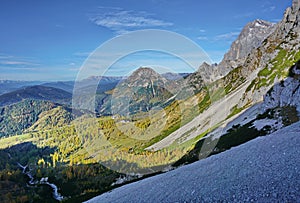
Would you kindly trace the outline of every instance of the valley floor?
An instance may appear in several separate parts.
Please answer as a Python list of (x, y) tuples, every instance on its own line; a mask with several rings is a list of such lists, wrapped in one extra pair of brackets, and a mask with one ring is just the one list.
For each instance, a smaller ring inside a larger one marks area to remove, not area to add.
[(159, 175), (130, 184), (124, 186), (87, 201), (89, 202), (112, 202), (116, 203), (127, 202), (145, 203), (156, 202), (221, 202), (219, 201), (229, 202), (300, 202), (300, 121), (290, 126), (264, 137), (260, 137), (225, 152), (163, 174)]

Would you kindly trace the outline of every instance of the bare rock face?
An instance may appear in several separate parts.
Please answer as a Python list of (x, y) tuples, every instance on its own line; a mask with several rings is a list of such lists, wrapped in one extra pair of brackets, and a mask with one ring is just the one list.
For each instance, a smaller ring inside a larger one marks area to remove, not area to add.
[(284, 39), (285, 38), (292, 41), (297, 40), (299, 43), (299, 38), (297, 38), (298, 34), (300, 31), (300, 26), (299, 22), (300, 18), (300, 4), (299, 0), (293, 0), (292, 7), (287, 8), (284, 15), (282, 20), (277, 24), (276, 29), (272, 35), (270, 39), (273, 40), (280, 38)]
[(291, 68), (290, 73), (290, 77), (289, 77), (285, 80), (273, 86), (273, 87), (266, 95), (264, 99), (263, 108), (264, 110), (268, 109), (272, 109), (278, 107), (293, 106), (297, 108), (298, 112), (300, 112), (300, 62), (298, 62)]
[(201, 75), (202, 79), (207, 83), (209, 83), (215, 81), (219, 76), (221, 74), (217, 64), (213, 64), (211, 65), (205, 62), (199, 66), (197, 73), (198, 72), (197, 74)]
[(220, 65), (222, 65), (222, 63), (226, 63), (229, 61), (236, 60), (240, 60), (246, 57), (251, 51), (251, 50), (260, 46), (264, 39), (273, 31), (274, 31), (275, 25), (275, 24), (262, 20), (256, 20), (247, 24), (243, 29), (237, 40), (233, 42), (229, 51), (226, 53), (222, 62)]
[[(300, 0), (293, 0), (292, 7), (288, 8), (283, 16), (283, 18), (279, 23), (274, 24), (261, 20), (256, 20), (246, 25), (237, 39), (232, 45), (229, 51), (225, 55), (221, 63), (217, 65), (202, 64), (199, 69), (205, 81), (212, 82), (216, 81), (215, 83), (222, 86), (226, 92), (226, 94), (238, 89), (242, 86), (246, 86), (244, 94), (238, 101), (237, 108), (246, 108), (258, 102), (262, 102), (266, 94), (274, 85), (278, 88), (281, 81), (286, 79), (290, 69), (293, 64), (300, 60)], [(294, 82), (296, 86), (297, 80), (289, 83), (290, 79), (283, 83), (286, 86), (291, 85), (293, 89), (288, 90), (286, 87), (285, 90), (295, 92)], [(286, 101), (282, 98), (282, 104), (294, 104), (297, 99), (292, 101)], [(298, 68), (293, 71), (298, 74)], [(279, 96), (279, 94), (275, 94), (274, 97)], [(291, 96), (286, 93), (286, 97)]]
[(275, 24), (266, 21), (260, 20), (255, 20), (255, 21), (248, 23), (243, 29), (241, 33), (238, 37), (232, 44), (230, 49), (225, 55), (222, 61), (218, 64), (209, 65), (205, 63), (199, 67), (199, 72), (201, 72), (204, 79), (208, 82), (212, 82), (225, 76), (232, 70), (236, 68), (244, 63), (246, 58), (251, 52), (254, 49), (260, 46), (265, 39), (273, 32), (275, 28)]
[[(286, 10), (282, 20), (276, 25), (273, 31), (263, 42), (256, 50), (254, 53), (259, 53), (259, 59), (257, 64), (255, 64), (255, 69), (258, 73), (253, 83), (251, 88), (249, 87), (247, 92), (244, 95), (239, 104), (240, 107), (245, 105), (262, 101), (263, 97), (273, 85), (278, 83), (286, 78), (290, 68), (295, 63), (300, 59), (300, 34), (300, 26), (299, 22), (300, 18), (300, 0), (294, 0), (292, 6)], [(258, 57), (251, 54), (248, 58), (249, 62), (250, 61)], [(249, 69), (250, 65), (244, 64), (243, 63), (244, 69)]]

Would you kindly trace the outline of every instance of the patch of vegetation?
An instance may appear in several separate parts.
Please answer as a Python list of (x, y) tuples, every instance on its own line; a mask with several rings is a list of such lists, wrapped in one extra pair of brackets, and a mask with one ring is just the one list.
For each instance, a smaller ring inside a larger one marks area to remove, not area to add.
[(240, 66), (227, 73), (229, 74), (223, 78), (224, 87), (226, 87), (222, 90), (224, 91), (226, 95), (235, 90), (243, 83), (247, 80), (246, 79), (241, 73), (243, 68), (244, 67)]
[[(17, 145), (10, 148), (0, 150), (0, 184), (1, 192), (0, 196), (1, 202), (56, 202), (52, 197), (52, 189), (48, 186), (44, 185), (40, 185), (40, 187), (29, 187), (27, 186), (29, 179), (26, 175), (22, 173), (21, 168), (17, 164), (17, 162), (26, 165), (26, 163), (31, 163), (35, 161), (37, 157), (44, 157), (48, 154), (52, 152), (52, 149), (48, 148), (39, 149), (35, 146), (30, 143), (25, 143)], [(35, 165), (30, 165), (31, 168)]]
[(258, 76), (263, 77), (267, 77), (271, 72), (271, 70), (268, 70), (270, 69), (266, 66), (265, 68), (261, 70), (258, 74)]
[(269, 65), (268, 65), (258, 73), (258, 79), (257, 79), (251, 83), (251, 85), (247, 88), (248, 92), (254, 85), (256, 89), (260, 89), (258, 88), (270, 86), (274, 84), (275, 78), (282, 79), (286, 78), (289, 74), (288, 68), (292, 66), (296, 61), (300, 59), (300, 55), (298, 51), (297, 54), (295, 51), (289, 52), (287, 50), (283, 49), (279, 46), (276, 48), (278, 52), (277, 56), (272, 60), (271, 60)]
[(36, 186), (28, 187), (27, 186), (29, 180), (27, 176), (22, 172), (17, 164), (18, 162), (29, 167), (31, 173), (35, 180), (39, 180), (43, 177), (48, 177), (48, 181), (57, 185), (61, 194), (65, 197), (64, 201), (69, 202), (79, 202), (85, 200), (90, 197), (106, 191), (112, 188), (112, 184), (121, 174), (108, 169), (98, 163), (82, 165), (82, 164), (71, 165), (60, 162), (56, 163), (55, 168), (52, 164), (53, 159), (55, 159), (55, 156), (51, 156), (56, 150), (48, 147), (40, 148), (30, 142), (26, 142), (0, 151), (1, 156), (0, 159), (0, 186), (5, 188), (9, 191), (0, 194), (2, 202), (13, 202), (17, 199), (17, 202), (58, 202), (52, 198), (52, 188), (46, 185), (36, 184)]
[(249, 92), (255, 85), (258, 81), (258, 78), (255, 78), (248, 87), (247, 86), (246, 92)]
[[(24, 100), (24, 101), (8, 106), (0, 107), (0, 137), (7, 136), (15, 135), (24, 133), (32, 127), (32, 130), (43, 128), (60, 127), (64, 125), (69, 124), (73, 118), (73, 116), (70, 109), (54, 103), (46, 101), (36, 100)], [(32, 126), (35, 124), (34, 128)]]
[(235, 115), (236, 115), (241, 112), (244, 108), (239, 108), (238, 105), (236, 105), (231, 109), (230, 113), (231, 112), (227, 117), (226, 119), (230, 118)]

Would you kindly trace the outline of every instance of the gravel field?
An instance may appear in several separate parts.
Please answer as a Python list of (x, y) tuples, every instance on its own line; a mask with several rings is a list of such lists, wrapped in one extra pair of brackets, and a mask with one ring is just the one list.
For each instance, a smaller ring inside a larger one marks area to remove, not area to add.
[(300, 122), (280, 130), (266, 137), (261, 137), (222, 153), (166, 173), (152, 177), (121, 187), (90, 200), (87, 202), (116, 203), (150, 203), (159, 202), (163, 203), (204, 202), (300, 202)]

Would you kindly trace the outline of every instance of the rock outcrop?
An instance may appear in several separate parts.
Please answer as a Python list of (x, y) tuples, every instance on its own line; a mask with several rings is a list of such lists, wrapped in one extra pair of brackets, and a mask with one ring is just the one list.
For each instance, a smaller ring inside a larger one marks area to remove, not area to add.
[(225, 54), (223, 60), (219, 64), (215, 64), (209, 65), (205, 63), (200, 66), (198, 71), (202, 73), (204, 79), (208, 82), (212, 82), (226, 75), (232, 70), (243, 64), (245, 62), (246, 58), (251, 52), (254, 49), (258, 48), (262, 43), (274, 30), (276, 26), (272, 23), (262, 20), (258, 19), (249, 23), (245, 26), (240, 34), (236, 40), (232, 44), (229, 51)]
[(296, 65), (291, 68), (290, 72), (290, 76), (286, 80), (282, 81), (274, 86), (266, 95), (264, 99), (263, 108), (264, 110), (269, 109), (273, 109), (278, 107), (282, 107), (291, 106), (296, 107), (298, 112), (300, 112), (300, 72), (299, 61)]

